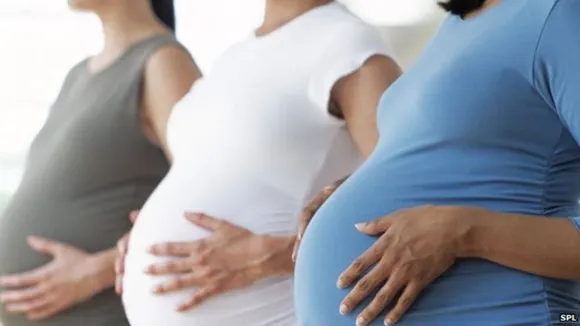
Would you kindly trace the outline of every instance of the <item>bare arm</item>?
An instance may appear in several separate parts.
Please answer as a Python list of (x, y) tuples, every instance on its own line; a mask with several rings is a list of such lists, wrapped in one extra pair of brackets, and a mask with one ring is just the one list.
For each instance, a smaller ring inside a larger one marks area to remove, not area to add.
[[(160, 147), (164, 152), (168, 160), (172, 160), (172, 156), (168, 149), (166, 139), (167, 123), (174, 106), (188, 93), (194, 82), (202, 76), (201, 72), (193, 60), (185, 50), (175, 46), (161, 48), (149, 58), (145, 70), (144, 77), (141, 114), (143, 129), (150, 141)], [(124, 259), (128, 237), (128, 232), (118, 243), (116, 248), (111, 249), (112, 255), (107, 250), (97, 257), (103, 263), (114, 267), (116, 274), (113, 279), (117, 293), (122, 293), (122, 279), (124, 267)], [(131, 219), (133, 222), (138, 215), (132, 213)], [(101, 277), (108, 280), (108, 276)]]
[(181, 98), (187, 94), (195, 81), (201, 77), (201, 72), (193, 60), (183, 49), (174, 46), (170, 46), (159, 50), (151, 56), (145, 68), (142, 107), (144, 127), (145, 131), (152, 141), (159, 145), (164, 151), (170, 160), (171, 156), (167, 148), (166, 135), (167, 121), (175, 104), (177, 104)]
[[(50, 261), (43, 265), (33, 269), (16, 274), (2, 275), (0, 281), (2, 288), (0, 292), (0, 302), (8, 312), (22, 315), (30, 320), (37, 321), (49, 318), (90, 299), (95, 295), (113, 286), (114, 274), (112, 263), (115, 254), (115, 250), (107, 250), (97, 253), (90, 253), (65, 243), (30, 235), (27, 240), (29, 246), (38, 253), (51, 257)], [(42, 306), (38, 306), (38, 302), (42, 302)]]
[(389, 86), (400, 76), (402, 72), (399, 66), (391, 59), (382, 55), (377, 55), (370, 58), (360, 69), (338, 81), (332, 90), (331, 99), (331, 104), (335, 103), (346, 121), (347, 127), (355, 143), (362, 155), (366, 158), (373, 151), (378, 139), (377, 122), (376, 118), (379, 101), (382, 95)]
[[(329, 112), (341, 115), (346, 121), (348, 129), (357, 147), (364, 158), (368, 157), (376, 145), (378, 138), (376, 115), (379, 101), (385, 91), (402, 73), (398, 65), (391, 59), (382, 55), (377, 55), (370, 58), (361, 68), (349, 75), (340, 79), (332, 89)], [(292, 274), (294, 270), (294, 265), (291, 261), (295, 261), (301, 236), (305, 231), (308, 223), (317, 210), (333, 192), (347, 177), (345, 177), (318, 195), (302, 212), (298, 235), (290, 237), (269, 237), (265, 239), (265, 247), (278, 248), (277, 256), (281, 257), (272, 259), (278, 269), (271, 271), (274, 275), (285, 274)], [(332, 112), (337, 109), (341, 112)]]
[(571, 221), (565, 218), (553, 218), (493, 212), (479, 209), (472, 209), (469, 215), (466, 215), (469, 228), (461, 251), (463, 256), (486, 259), (511, 268), (547, 277), (569, 279), (580, 279), (580, 237), (577, 230)]
[[(478, 211), (471, 220), (472, 237), (467, 246), (466, 254), (491, 260), (500, 264), (531, 273), (558, 278), (580, 279), (580, 234), (571, 221), (566, 219), (519, 215), (486, 211)], [(580, 82), (580, 67), (577, 54), (580, 49), (580, 40), (576, 34), (569, 31), (580, 31), (578, 16), (580, 9), (580, 1), (561, 1), (554, 5), (538, 39), (534, 65), (534, 85), (536, 90), (559, 117), (579, 145), (580, 143), (580, 115), (578, 86)], [(575, 166), (576, 160), (569, 167)]]
[(290, 276), (294, 274), (294, 262), (292, 259), (292, 253), (295, 241), (296, 241), (296, 236), (261, 236), (260, 244), (266, 254), (267, 258), (258, 268), (259, 269), (258, 273), (262, 278), (284, 276)]
[(92, 255), (90, 262), (91, 270), (95, 271), (94, 272), (94, 280), (98, 289), (103, 290), (113, 287), (115, 283), (115, 278), (114, 263), (116, 258), (117, 252), (116, 247), (111, 249), (105, 250)]

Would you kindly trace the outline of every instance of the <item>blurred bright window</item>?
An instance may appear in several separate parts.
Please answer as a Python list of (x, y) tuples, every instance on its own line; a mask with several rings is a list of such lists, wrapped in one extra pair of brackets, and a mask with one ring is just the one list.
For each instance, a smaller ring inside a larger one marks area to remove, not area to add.
[[(0, 7), (0, 39), (2, 43), (0, 61), (0, 211), (4, 205), (8, 197), (15, 189), (21, 177), (24, 161), (29, 144), (45, 120), (49, 107), (56, 96), (67, 71), (78, 61), (98, 51), (102, 44), (99, 22), (93, 15), (73, 13), (66, 7), (66, 1), (28, 0), (9, 1), (5, 0)], [(244, 38), (260, 21), (263, 10), (263, 2), (258, 0), (239, 1), (231, 0), (176, 0), (176, 6), (179, 36), (194, 55), (199, 64), (205, 72), (210, 69), (214, 59), (232, 43)]]
[(97, 21), (93, 17), (85, 15), (74, 15), (67, 11), (65, 0), (60, 5), (54, 1), (34, 0), (20, 0), (16, 1), (4, 1), (0, 7), (0, 38), (2, 42), (0, 61), (0, 206), (17, 185), (22, 171), (22, 167), (29, 143), (44, 121), (50, 104), (56, 96), (61, 83), (68, 69), (79, 59), (98, 49), (101, 43)]

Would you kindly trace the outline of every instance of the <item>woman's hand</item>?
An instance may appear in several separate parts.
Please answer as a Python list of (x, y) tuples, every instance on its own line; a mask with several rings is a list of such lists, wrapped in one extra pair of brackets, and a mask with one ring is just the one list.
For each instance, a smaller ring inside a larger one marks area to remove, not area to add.
[[(398, 293), (403, 292), (385, 319), (385, 325), (391, 325), (399, 320), (414, 302), (421, 291), (452, 266), (461, 251), (470, 228), (467, 221), (474, 208), (423, 206), (410, 209), (402, 210), (373, 221), (356, 225), (359, 231), (368, 235), (381, 235), (372, 247), (354, 261), (339, 277), (338, 288), (345, 288), (356, 282), (353, 289), (342, 302), (340, 312), (344, 314), (349, 313), (383, 283), (373, 300), (361, 313), (357, 319), (357, 326), (369, 325), (386, 306), (390, 304)], [(368, 268), (372, 268), (366, 275), (362, 276)]]
[[(118, 295), (122, 294), (123, 290), (122, 286), (123, 282), (124, 271), (125, 259), (127, 253), (130, 234), (128, 231), (117, 243), (117, 255), (115, 261), (115, 272), (116, 276), (115, 281), (115, 290)], [(133, 210), (128, 217), (133, 224), (135, 222), (139, 214), (139, 210)]]
[(107, 257), (89, 254), (77, 248), (61, 243), (37, 237), (30, 237), (27, 242), (34, 250), (53, 257), (51, 262), (37, 269), (19, 274), (4, 276), (0, 278), (0, 283), (5, 290), (0, 295), (0, 302), (5, 305), (7, 311), (12, 313), (25, 314), (29, 320), (42, 320), (53, 316), (73, 306), (89, 299), (99, 292), (112, 285), (113, 278), (112, 267), (113, 257), (110, 253)]
[(151, 253), (158, 256), (171, 256), (180, 258), (173, 261), (150, 265), (146, 272), (152, 275), (158, 275), (177, 274), (174, 280), (160, 285), (154, 289), (154, 293), (161, 294), (177, 291), (189, 288), (196, 288), (195, 293), (185, 302), (176, 309), (180, 311), (188, 310), (216, 295), (252, 285), (256, 281), (269, 277), (289, 274), (294, 270), (290, 257), (294, 237), (276, 237), (257, 235), (244, 228), (232, 224), (226, 221), (218, 219), (202, 214), (186, 214), (187, 219), (196, 225), (212, 232), (211, 236), (194, 242), (167, 243), (155, 245), (150, 248)]
[(305, 232), (307, 227), (311, 220), (318, 210), (335, 191), (348, 177), (348, 176), (335, 182), (331, 185), (326, 187), (304, 208), (300, 217), (300, 220), (298, 232), (294, 246), (292, 256), (292, 260), (295, 262), (297, 258), (297, 254), (299, 249), (300, 242)]

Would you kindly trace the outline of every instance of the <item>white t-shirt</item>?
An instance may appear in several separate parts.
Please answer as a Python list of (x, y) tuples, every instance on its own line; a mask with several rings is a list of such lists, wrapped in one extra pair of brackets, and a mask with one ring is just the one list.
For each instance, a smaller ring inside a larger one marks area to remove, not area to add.
[(331, 89), (338, 79), (355, 71), (371, 56), (378, 54), (389, 55), (376, 29), (365, 24), (336, 2), (314, 8), (266, 36), (254, 37), (232, 47), (217, 60), (212, 71), (193, 86), (191, 90), (174, 109), (168, 124), (168, 143), (174, 159), (171, 170), (146, 203), (133, 230), (127, 259), (123, 300), (132, 326), (230, 326), (295, 325), (292, 278), (264, 280), (250, 287), (215, 297), (196, 309), (183, 313), (176, 312), (175, 308), (193, 293), (195, 289), (157, 297), (150, 292), (153, 286), (172, 278), (146, 276), (143, 267), (162, 260), (146, 254), (146, 248), (153, 243), (173, 241), (192, 241), (209, 235), (184, 219), (184, 211), (201, 212), (221, 218), (260, 234), (292, 234), (296, 232), (298, 217), (305, 204), (327, 184), (352, 172), (360, 162), (360, 157), (348, 135), (343, 121), (330, 115), (327, 108)]

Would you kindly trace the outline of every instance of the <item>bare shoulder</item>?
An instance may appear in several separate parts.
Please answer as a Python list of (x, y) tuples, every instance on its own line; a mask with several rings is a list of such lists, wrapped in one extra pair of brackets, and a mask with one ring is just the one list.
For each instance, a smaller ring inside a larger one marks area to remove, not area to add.
[(355, 99), (357, 94), (365, 96), (374, 93), (381, 93), (402, 74), (402, 70), (395, 60), (389, 56), (382, 54), (377, 54), (367, 59), (357, 70), (341, 79), (336, 86), (333, 94), (338, 102), (348, 102), (348, 98)]
[(192, 57), (186, 49), (176, 44), (172, 44), (160, 48), (152, 54), (148, 60), (147, 65), (148, 70), (151, 69), (166, 69), (168, 68), (173, 69), (177, 68), (180, 70), (186, 70), (199, 72), (199, 69)]
[(366, 61), (363, 64), (352, 76), (358, 76), (358, 78), (369, 78), (372, 76), (373, 79), (380, 77), (391, 80), (393, 77), (397, 77), (402, 74), (402, 70), (392, 57), (384, 54), (377, 54), (372, 56)]
[(186, 49), (177, 44), (173, 44), (160, 48), (154, 53), (149, 58), (144, 69), (142, 95), (142, 118), (145, 131), (151, 141), (161, 146), (165, 151), (168, 157), (171, 157), (166, 145), (166, 130), (168, 120), (173, 108), (190, 90), (194, 82), (202, 76), (200, 70)]
[(156, 89), (173, 88), (177, 87), (179, 90), (183, 87), (189, 89), (195, 80), (201, 77), (201, 71), (187, 50), (177, 45), (169, 45), (159, 49), (151, 55), (146, 65), (145, 76), (146, 84), (154, 84)]
[(195, 81), (201, 77), (201, 71), (185, 48), (175, 44), (160, 48), (150, 56), (146, 65), (144, 73), (143, 94), (144, 103), (146, 111), (164, 111), (169, 110), (184, 96), (188, 93)]

